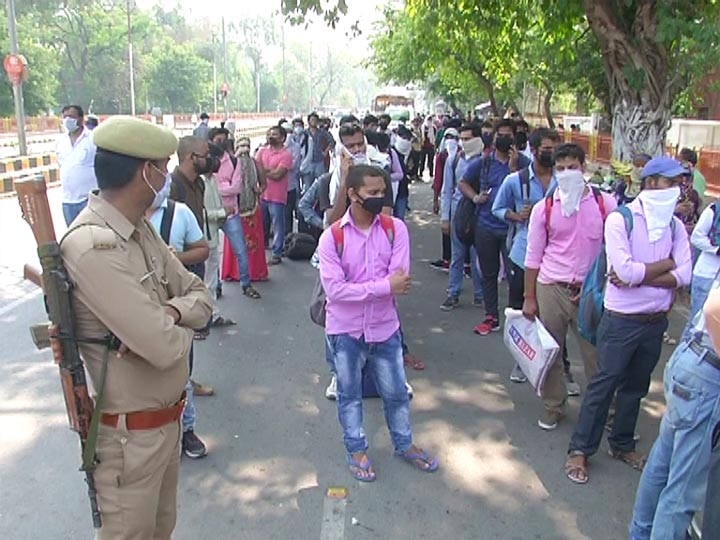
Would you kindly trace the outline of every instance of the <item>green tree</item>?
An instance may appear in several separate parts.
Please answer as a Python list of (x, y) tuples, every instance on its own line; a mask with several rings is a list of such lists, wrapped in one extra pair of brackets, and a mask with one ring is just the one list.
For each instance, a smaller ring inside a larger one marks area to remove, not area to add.
[(209, 75), (213, 71), (210, 63), (199, 56), (190, 45), (179, 45), (173, 44), (164, 48), (153, 58), (149, 73), (149, 94), (153, 104), (174, 112), (183, 112), (196, 111), (203, 105), (207, 107), (208, 86), (212, 85)]

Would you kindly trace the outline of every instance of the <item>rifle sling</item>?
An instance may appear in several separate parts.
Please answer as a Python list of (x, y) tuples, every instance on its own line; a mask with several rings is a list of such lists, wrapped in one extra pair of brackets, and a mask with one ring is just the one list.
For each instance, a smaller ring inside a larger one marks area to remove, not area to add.
[(82, 471), (91, 471), (94, 469), (96, 460), (96, 449), (98, 432), (100, 419), (102, 415), (101, 411), (110, 350), (109, 344), (105, 349), (103, 356), (99, 384), (98, 391), (85, 445), (83, 451)]

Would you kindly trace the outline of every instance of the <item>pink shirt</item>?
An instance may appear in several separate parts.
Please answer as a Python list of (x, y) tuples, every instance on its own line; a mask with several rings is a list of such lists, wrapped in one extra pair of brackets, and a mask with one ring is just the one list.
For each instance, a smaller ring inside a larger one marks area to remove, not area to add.
[(326, 331), (328, 335), (348, 334), (357, 339), (363, 336), (367, 343), (379, 343), (387, 341), (400, 327), (395, 298), (392, 293), (388, 277), (401, 269), (410, 272), (410, 249), (408, 232), (404, 222), (394, 218), (395, 235), (392, 246), (378, 216), (368, 231), (359, 230), (354, 223), (350, 208), (340, 221), (344, 234), (342, 257), (338, 255), (331, 229), (327, 228), (322, 235), (319, 242), (320, 276), (327, 298)]
[(241, 167), (234, 167), (229, 154), (226, 151), (221, 159), (219, 171), (214, 176), (223, 201), (223, 206), (233, 209), (233, 213), (237, 213), (238, 205), (237, 197), (241, 189), (242, 182)]
[[(569, 217), (562, 216), (559, 193), (556, 189), (550, 217), (550, 230), (548, 235), (546, 221), (546, 198), (542, 199), (534, 206), (529, 220), (528, 233), (528, 244), (525, 261), (526, 268), (539, 269), (538, 281), (543, 284), (562, 283), (582, 283), (600, 251), (603, 239), (603, 217), (598, 203), (591, 190), (581, 199), (579, 211)], [(606, 194), (602, 193), (606, 216), (616, 208), (617, 204), (614, 198)]]
[(672, 272), (679, 288), (690, 283), (692, 271), (690, 245), (684, 225), (677, 217), (672, 217), (675, 221), (674, 232), (670, 226), (658, 241), (651, 244), (648, 239), (648, 233), (642, 205), (638, 198), (628, 205), (633, 215), (633, 229), (628, 239), (624, 218), (618, 212), (608, 216), (605, 229), (605, 237), (608, 262), (608, 269), (612, 268), (623, 282), (630, 284), (630, 288), (618, 288), (608, 282), (605, 295), (604, 304), (606, 309), (626, 314), (650, 314), (670, 310), (673, 296), (673, 290), (647, 286), (638, 286), (645, 278), (645, 264), (656, 262), (671, 256), (677, 268)]
[(260, 163), (263, 168), (267, 170), (272, 170), (283, 166), (287, 171), (285, 175), (279, 180), (267, 178), (267, 187), (262, 196), (263, 201), (282, 204), (286, 204), (289, 178), (289, 171), (292, 169), (293, 161), (291, 152), (285, 147), (275, 150), (269, 146), (263, 146), (256, 155), (256, 160)]

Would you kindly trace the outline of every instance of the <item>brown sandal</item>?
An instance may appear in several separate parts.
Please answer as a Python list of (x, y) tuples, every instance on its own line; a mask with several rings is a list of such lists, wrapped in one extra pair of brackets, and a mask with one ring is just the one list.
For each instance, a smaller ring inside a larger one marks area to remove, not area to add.
[(610, 456), (627, 464), (637, 471), (643, 471), (645, 465), (647, 460), (646, 456), (635, 451), (631, 451), (629, 452), (617, 450), (611, 448), (608, 452)]
[(411, 367), (412, 369), (420, 371), (425, 369), (425, 365), (420, 359), (409, 353), (404, 355), (404, 364)]
[[(588, 472), (588, 459), (586, 455), (579, 451), (574, 451), (569, 453), (565, 464), (565, 473), (568, 479), (574, 483), (582, 485), (587, 484), (589, 479)], [(579, 460), (575, 459), (577, 458), (582, 458)]]

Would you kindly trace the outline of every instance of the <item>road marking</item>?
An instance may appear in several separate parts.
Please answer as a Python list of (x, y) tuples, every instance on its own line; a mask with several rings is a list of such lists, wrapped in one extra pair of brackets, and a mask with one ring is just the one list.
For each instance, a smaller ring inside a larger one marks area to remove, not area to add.
[(347, 488), (328, 488), (323, 507), (323, 517), (321, 529), (320, 540), (343, 540), (346, 516), (347, 492)]
[(32, 291), (25, 295), (11, 302), (5, 306), (0, 309), (0, 317), (38, 296), (42, 293), (42, 289), (37, 288), (39, 289)]

